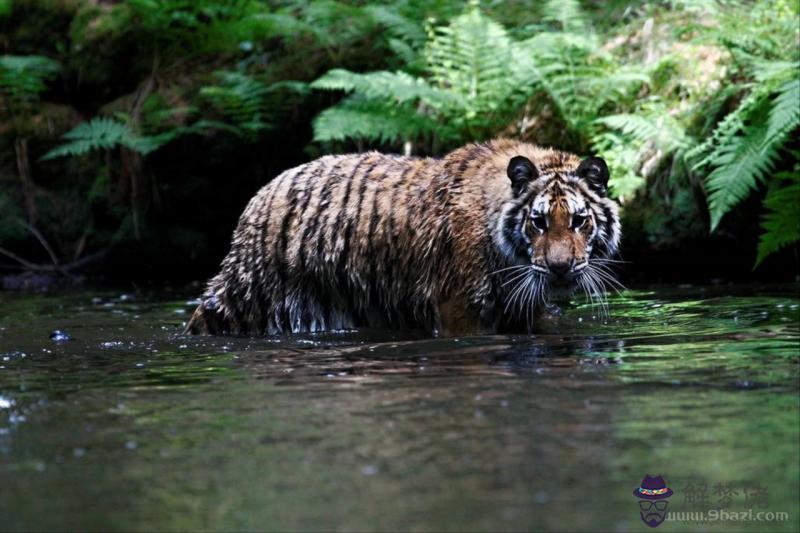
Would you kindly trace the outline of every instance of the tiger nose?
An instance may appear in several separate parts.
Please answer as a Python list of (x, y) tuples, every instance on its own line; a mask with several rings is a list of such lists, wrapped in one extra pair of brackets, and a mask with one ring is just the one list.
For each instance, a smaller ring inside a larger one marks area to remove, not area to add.
[(571, 269), (571, 261), (556, 261), (554, 262), (548, 262), (548, 267), (551, 272), (558, 277), (564, 278), (568, 274)]

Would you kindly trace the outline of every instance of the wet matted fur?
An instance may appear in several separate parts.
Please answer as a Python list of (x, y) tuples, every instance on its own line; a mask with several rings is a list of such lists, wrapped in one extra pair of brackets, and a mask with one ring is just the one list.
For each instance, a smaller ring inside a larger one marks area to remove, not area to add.
[(617, 205), (606, 196), (608, 169), (601, 158), (579, 159), (576, 155), (510, 140), (465, 145), (441, 159), (404, 157), (374, 153), (327, 156), (283, 172), (258, 192), (242, 214), (220, 272), (210, 280), (201, 302), (187, 326), (187, 332), (219, 334), (267, 334), (344, 329), (361, 326), (420, 327), (446, 335), (529, 328), (537, 312), (558, 283), (569, 289), (582, 288), (589, 296), (603, 294), (605, 285), (615, 283), (607, 267), (619, 244), (621, 230)]

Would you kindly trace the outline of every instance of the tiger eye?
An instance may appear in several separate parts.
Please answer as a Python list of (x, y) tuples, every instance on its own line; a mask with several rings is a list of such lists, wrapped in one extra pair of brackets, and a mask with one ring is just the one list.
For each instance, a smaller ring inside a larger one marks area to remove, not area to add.
[(532, 223), (535, 228), (540, 231), (545, 231), (547, 228), (547, 222), (545, 217), (540, 215), (535, 215), (531, 217)]

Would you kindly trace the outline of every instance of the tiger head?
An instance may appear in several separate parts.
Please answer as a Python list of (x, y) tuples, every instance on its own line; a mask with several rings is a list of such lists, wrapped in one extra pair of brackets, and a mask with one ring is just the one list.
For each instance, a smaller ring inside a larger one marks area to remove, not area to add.
[(572, 163), (540, 169), (527, 157), (518, 155), (509, 160), (506, 173), (511, 182), (512, 198), (503, 208), (497, 233), (506, 264), (510, 264), (503, 276), (510, 305), (524, 307), (546, 303), (548, 295), (563, 289), (570, 291), (581, 288), (590, 299), (604, 296), (607, 287), (618, 284), (609, 268), (618, 249), (621, 233), (618, 206), (607, 197), (608, 167), (603, 159), (592, 157), (583, 160), (571, 159)]

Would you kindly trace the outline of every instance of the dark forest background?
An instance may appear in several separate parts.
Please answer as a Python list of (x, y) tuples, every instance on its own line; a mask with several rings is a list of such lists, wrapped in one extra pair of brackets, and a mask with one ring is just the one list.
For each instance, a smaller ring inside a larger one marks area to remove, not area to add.
[(13, 281), (22, 272), (106, 280), (198, 280), (214, 274), (240, 213), (253, 193), (283, 170), (325, 154), (371, 149), (419, 155), (440, 155), (468, 141), (507, 136), (607, 159), (612, 171), (611, 193), (624, 209), (623, 277), (630, 282), (745, 280), (782, 281), (797, 279), (800, 230), (800, 75), (798, 2), (794, 0), (742, 1), (684, 0), (668, 2), (590, 1), (396, 1), (392, 2), (209, 0), (0, 0), (0, 274)]

